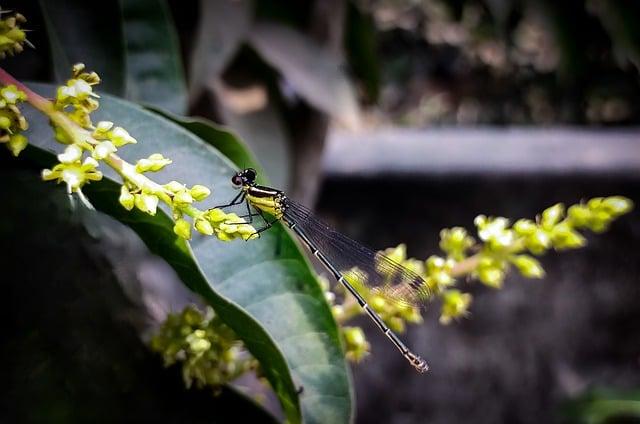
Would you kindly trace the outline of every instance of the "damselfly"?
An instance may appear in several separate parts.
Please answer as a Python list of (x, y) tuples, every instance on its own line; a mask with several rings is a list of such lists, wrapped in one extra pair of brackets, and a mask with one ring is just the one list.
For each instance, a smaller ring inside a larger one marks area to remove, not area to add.
[[(428, 371), (428, 365), (421, 357), (410, 351), (400, 339), (368, 304), (356, 288), (357, 284), (366, 284), (371, 290), (383, 292), (393, 301), (413, 305), (421, 299), (429, 297), (432, 293), (423, 279), (415, 273), (390, 259), (381, 253), (377, 253), (340, 233), (313, 217), (309, 210), (289, 199), (282, 191), (256, 184), (256, 170), (249, 168), (236, 173), (231, 180), (232, 184), (242, 191), (228, 204), (217, 207), (226, 207), (246, 203), (247, 214), (240, 216), (252, 224), (254, 217), (260, 216), (265, 223), (264, 227), (256, 230), (258, 234), (270, 228), (276, 221), (281, 220), (301, 239), (315, 257), (323, 264), (355, 299), (365, 312), (400, 351), (407, 360), (420, 372)], [(265, 217), (264, 212), (272, 216), (272, 221)]]

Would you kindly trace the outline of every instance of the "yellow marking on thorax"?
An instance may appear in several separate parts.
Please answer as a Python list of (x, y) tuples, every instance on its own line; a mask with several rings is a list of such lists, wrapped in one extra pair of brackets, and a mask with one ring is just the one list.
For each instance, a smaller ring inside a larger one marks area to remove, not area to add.
[(283, 214), (281, 205), (279, 200), (274, 197), (257, 197), (247, 194), (246, 198), (252, 206), (263, 211), (268, 213), (278, 219), (280, 219)]

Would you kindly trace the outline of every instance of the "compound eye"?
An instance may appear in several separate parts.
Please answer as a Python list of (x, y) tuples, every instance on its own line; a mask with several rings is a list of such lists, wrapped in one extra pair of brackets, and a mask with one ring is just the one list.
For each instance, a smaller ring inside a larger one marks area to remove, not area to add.
[(242, 185), (242, 177), (239, 175), (234, 175), (231, 180), (232, 182), (235, 186), (239, 186)]
[(244, 175), (246, 179), (252, 182), (255, 181), (257, 175), (256, 171), (252, 168), (248, 168), (244, 170)]

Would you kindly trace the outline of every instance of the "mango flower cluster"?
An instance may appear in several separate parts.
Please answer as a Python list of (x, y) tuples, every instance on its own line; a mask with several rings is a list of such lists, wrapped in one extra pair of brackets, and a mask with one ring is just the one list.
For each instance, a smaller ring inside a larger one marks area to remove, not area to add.
[(83, 64), (75, 64), (72, 70), (72, 77), (62, 86), (58, 88), (49, 114), (56, 140), (67, 146), (63, 153), (57, 155), (58, 163), (50, 169), (43, 170), (41, 178), (66, 184), (69, 193), (75, 193), (90, 207), (89, 203), (82, 193), (82, 187), (89, 182), (102, 180), (103, 175), (99, 168), (102, 163), (114, 169), (123, 179), (119, 197), (120, 204), (129, 211), (135, 209), (154, 216), (161, 201), (170, 207), (174, 221), (174, 233), (184, 239), (191, 239), (193, 229), (204, 235), (213, 235), (224, 241), (240, 238), (247, 240), (257, 236), (255, 229), (234, 213), (228, 214), (219, 209), (200, 210), (193, 205), (211, 196), (211, 189), (197, 184), (190, 187), (177, 181), (161, 184), (154, 182), (147, 174), (162, 170), (173, 162), (159, 153), (155, 153), (132, 164), (125, 161), (117, 155), (119, 149), (138, 141), (124, 129), (107, 120), (93, 124), (91, 115), (99, 106), (99, 97), (94, 91), (94, 86), (100, 83), (100, 77), (94, 72), (86, 72)]
[(8, 85), (0, 89), (0, 143), (4, 144), (16, 158), (26, 147), (28, 143), (27, 138), (21, 132), (28, 128), (28, 123), (18, 107), (18, 105), (26, 100), (26, 94), (14, 85)]
[(545, 210), (537, 220), (520, 219), (511, 226), (506, 218), (493, 218), (480, 215), (474, 221), (478, 230), (478, 236), (484, 243), (479, 253), (478, 266), (471, 275), (490, 287), (501, 287), (508, 272), (513, 265), (526, 278), (542, 278), (545, 274), (540, 262), (531, 255), (540, 256), (550, 249), (560, 251), (579, 248), (586, 245), (586, 238), (578, 231), (587, 229), (597, 233), (605, 231), (613, 220), (633, 209), (630, 199), (618, 196), (604, 198), (595, 198), (583, 203), (573, 205), (567, 210), (563, 204), (559, 203)]
[(194, 381), (197, 387), (210, 386), (214, 388), (218, 388), (250, 370), (255, 369), (258, 365), (257, 361), (244, 350), (241, 342), (229, 327), (222, 323), (209, 306), (203, 314), (195, 306), (189, 306), (177, 314), (170, 314), (152, 338), (150, 344), (152, 350), (162, 355), (165, 366), (170, 366), (176, 363), (181, 363), (183, 379), (187, 387), (191, 387)]
[[(560, 251), (586, 246), (586, 239), (580, 231), (589, 230), (596, 233), (604, 232), (615, 219), (631, 211), (633, 204), (631, 200), (621, 196), (595, 198), (566, 208), (560, 202), (543, 211), (536, 220), (520, 219), (512, 225), (507, 218), (478, 215), (474, 221), (477, 229), (477, 240), (461, 227), (443, 229), (440, 234), (440, 247), (446, 256), (434, 255), (423, 261), (407, 257), (405, 244), (383, 251), (384, 255), (423, 277), (428, 290), (423, 291), (440, 300), (440, 322), (446, 325), (456, 319), (466, 316), (472, 301), (472, 296), (455, 287), (460, 278), (474, 278), (491, 288), (501, 288), (508, 272), (514, 267), (526, 278), (541, 279), (546, 274), (537, 257), (552, 249)], [(392, 298), (393, 291), (383, 291), (369, 288), (361, 281), (362, 273), (356, 270), (344, 274), (355, 286), (369, 304), (394, 331), (404, 332), (406, 323), (418, 323), (422, 321), (420, 305)], [(326, 281), (322, 284), (335, 318), (341, 325), (364, 311), (338, 286), (331, 291)], [(359, 361), (368, 354), (370, 346), (360, 328), (344, 326), (342, 332), (348, 359)], [(344, 297), (342, 303), (337, 302), (334, 292)], [(422, 296), (417, 297), (425, 301), (432, 300)]]
[(0, 20), (0, 59), (22, 52), (24, 48), (24, 44), (30, 45), (27, 39), (25, 30), (21, 28), (22, 24), (26, 23), (26, 18), (19, 13), (15, 13), (0, 10), (0, 16), (7, 15)]

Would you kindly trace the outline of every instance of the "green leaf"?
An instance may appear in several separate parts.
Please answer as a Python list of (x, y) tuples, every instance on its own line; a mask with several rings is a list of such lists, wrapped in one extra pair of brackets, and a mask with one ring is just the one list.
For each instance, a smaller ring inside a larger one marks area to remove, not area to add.
[[(299, 422), (301, 414), (305, 422), (349, 422), (351, 414), (351, 393), (348, 370), (343, 355), (337, 328), (322, 292), (304, 256), (287, 231), (280, 224), (266, 232), (261, 239), (249, 242), (221, 242), (211, 237), (197, 237), (188, 245), (172, 233), (173, 223), (164, 212), (153, 217), (137, 212), (127, 212), (117, 202), (119, 190), (116, 173), (102, 166), (107, 180), (87, 186), (85, 191), (97, 208), (109, 214), (134, 229), (152, 251), (166, 260), (177, 272), (185, 283), (209, 302), (220, 316), (244, 341), (251, 352), (260, 362), (281, 403), (289, 422)], [(94, 115), (95, 120), (108, 119), (125, 128), (138, 140), (138, 144), (125, 147), (118, 152), (129, 162), (159, 152), (173, 160), (174, 164), (153, 175), (155, 180), (161, 182), (176, 180), (189, 185), (202, 184), (214, 189), (213, 198), (205, 207), (227, 202), (235, 193), (229, 180), (235, 169), (230, 161), (213, 148), (186, 130), (167, 120), (130, 103), (104, 95), (101, 100), (101, 107)], [(50, 153), (62, 149), (54, 142), (46, 119), (32, 112), (27, 115), (31, 125), (28, 135), (32, 144)], [(35, 90), (49, 96), (55, 89), (51, 86), (32, 84)], [(298, 388), (304, 388), (299, 396)]]
[(118, 4), (117, 0), (105, 0), (97, 2), (90, 2), (79, 0), (40, 0), (40, 5), (45, 22), (52, 57), (55, 80), (62, 83), (68, 79), (71, 73), (71, 68), (74, 63), (82, 62), (91, 70), (96, 71), (104, 81), (101, 86), (101, 90), (121, 97), (125, 92), (125, 65), (124, 42)]
[[(212, 396), (210, 388), (185, 390), (179, 366), (164, 368), (161, 357), (150, 351), (139, 335), (140, 331), (149, 331), (158, 317), (149, 315), (149, 305), (162, 309), (181, 303), (186, 293), (170, 286), (171, 276), (160, 283), (137, 277), (141, 264), (127, 258), (132, 253), (149, 265), (152, 255), (136, 242), (131, 229), (103, 214), (79, 208), (72, 211), (64, 187), (44, 184), (33, 169), (18, 169), (19, 164), (3, 150), (0, 154), (0, 180), (10, 183), (0, 185), (0, 196), (3, 200), (0, 229), (0, 265), (3, 271), (3, 313), (7, 316), (20, 316), (20, 320), (3, 320), (0, 333), (0, 373), (5, 377), (3, 402), (13, 407), (0, 410), (0, 422), (237, 422), (239, 417), (248, 422), (271, 423), (276, 421), (265, 409), (243, 394), (231, 388), (223, 388), (218, 396)], [(171, 298), (156, 297), (158, 286), (173, 293)], [(26, 272), (24, 264), (37, 263)], [(131, 400), (123, 403), (123, 392)], [(37, 369), (35, 373), (24, 372)]]
[(174, 113), (185, 113), (187, 106), (186, 86), (177, 34), (167, 5), (165, 0), (120, 0), (125, 44), (126, 72), (126, 95), (128, 99), (153, 105)]
[(251, 167), (258, 171), (258, 182), (261, 184), (268, 184), (268, 179), (257, 159), (249, 149), (230, 129), (203, 118), (179, 117), (157, 109), (149, 108), (154, 112), (172, 121), (186, 129), (215, 148), (234, 163), (240, 169)]
[(131, 100), (143, 102), (177, 113), (183, 113), (186, 109), (186, 86), (176, 32), (165, 0), (108, 0), (97, 2), (74, 0), (39, 0), (45, 20), (56, 82), (63, 82), (69, 78), (72, 64), (80, 62), (84, 63), (88, 70), (95, 71), (102, 77), (101, 90), (117, 96), (125, 96)]
[(561, 409), (565, 419), (570, 423), (600, 424), (609, 423), (637, 422), (640, 417), (640, 392), (636, 390), (632, 391), (623, 391), (607, 388), (609, 389), (593, 389), (565, 403)]

